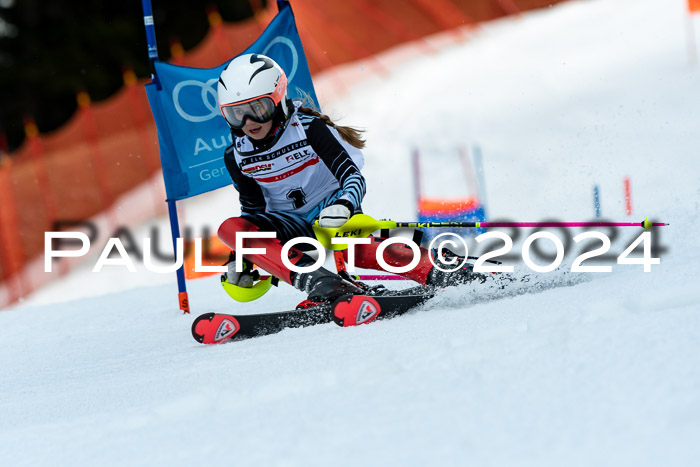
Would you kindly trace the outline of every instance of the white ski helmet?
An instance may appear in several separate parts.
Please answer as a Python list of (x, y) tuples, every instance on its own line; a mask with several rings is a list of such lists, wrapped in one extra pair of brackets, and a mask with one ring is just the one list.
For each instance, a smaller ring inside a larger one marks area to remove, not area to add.
[(288, 102), (287, 91), (287, 78), (285, 72), (275, 61), (268, 57), (260, 54), (246, 54), (234, 58), (222, 72), (219, 78), (217, 94), (219, 106), (222, 114), (232, 129), (239, 130), (245, 125), (245, 121), (249, 118), (259, 123), (264, 123), (277, 117), (284, 121), (289, 116), (292, 105)]

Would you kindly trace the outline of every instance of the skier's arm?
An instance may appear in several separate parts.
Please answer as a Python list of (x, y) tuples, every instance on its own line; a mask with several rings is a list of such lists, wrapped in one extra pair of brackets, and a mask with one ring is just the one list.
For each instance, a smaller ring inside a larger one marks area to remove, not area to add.
[(306, 132), (309, 143), (336, 178), (341, 186), (342, 191), (339, 201), (353, 212), (359, 209), (366, 190), (365, 180), (360, 171), (344, 148), (338, 141), (321, 119), (313, 119)]
[(239, 198), (241, 206), (241, 210), (242, 214), (254, 214), (264, 212), (266, 208), (266, 203), (261, 188), (254, 179), (244, 176), (236, 162), (232, 150), (230, 146), (226, 151), (224, 158), (224, 162), (233, 182), (234, 186), (239, 193)]

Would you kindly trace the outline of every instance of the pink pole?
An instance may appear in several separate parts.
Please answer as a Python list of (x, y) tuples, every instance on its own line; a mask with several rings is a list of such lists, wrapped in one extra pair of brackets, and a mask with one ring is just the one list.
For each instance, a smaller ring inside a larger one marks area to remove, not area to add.
[(395, 227), (404, 228), (426, 228), (430, 227), (445, 228), (484, 228), (507, 227), (608, 227), (612, 226), (621, 227), (637, 227), (666, 226), (671, 224), (660, 222), (649, 222), (646, 220), (639, 222), (604, 222), (600, 221), (596, 222), (450, 222), (395, 222)]
[(625, 211), (627, 216), (631, 216), (632, 212), (632, 207), (631, 186), (631, 182), (629, 177), (625, 177), (623, 181), (624, 186), (625, 204)]
[[(383, 275), (379, 274), (377, 275), (361, 275), (353, 276), (360, 280), (402, 280), (400, 281), (407, 280), (411, 280), (402, 276), (394, 275)], [(265, 280), (269, 278), (269, 275), (261, 275), (259, 280)]]
[(411, 280), (404, 277), (395, 275), (360, 275), (358, 276), (358, 280)]
[[(487, 228), (494, 227), (607, 227), (611, 226), (620, 227), (638, 227), (642, 226), (640, 222), (481, 222), (478, 226)], [(666, 223), (651, 223), (650, 226), (664, 226), (669, 225)]]

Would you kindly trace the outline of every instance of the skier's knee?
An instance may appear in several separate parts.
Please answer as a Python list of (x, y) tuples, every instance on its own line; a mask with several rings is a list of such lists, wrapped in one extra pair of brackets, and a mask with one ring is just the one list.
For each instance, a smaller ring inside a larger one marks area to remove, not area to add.
[(248, 220), (241, 217), (232, 217), (225, 220), (220, 226), (217, 233), (219, 239), (226, 245), (233, 250), (235, 250), (235, 235), (240, 232), (248, 232), (257, 231), (260, 229)]

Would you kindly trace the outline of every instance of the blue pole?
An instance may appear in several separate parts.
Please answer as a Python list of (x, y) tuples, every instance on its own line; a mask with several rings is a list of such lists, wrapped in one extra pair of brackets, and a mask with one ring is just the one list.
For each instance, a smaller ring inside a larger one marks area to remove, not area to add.
[[(183, 264), (178, 268), (176, 272), (178, 287), (178, 300), (180, 305), (180, 309), (185, 313), (189, 313), (190, 311), (188, 298), (186, 288), (186, 284), (184, 270), (184, 260)], [(173, 246), (173, 250), (177, 258), (177, 239), (180, 238), (180, 231), (176, 203), (174, 200), (167, 200)]]
[(152, 12), (151, 1), (149, 0), (142, 0), (142, 6), (144, 22), (146, 34), (148, 55), (151, 71), (151, 79), (160, 91), (161, 88), (155, 69), (154, 63), (159, 60), (154, 23)]
[[(150, 0), (142, 0), (142, 6), (147, 43), (148, 54), (151, 70), (151, 78), (159, 90), (161, 89), (154, 64), (159, 60), (152, 9)], [(173, 250), (177, 258), (177, 239), (180, 238), (180, 232), (176, 204), (175, 200), (167, 200), (173, 246)], [(189, 303), (187, 295), (183, 261), (183, 265), (177, 270), (178, 298), (180, 308), (185, 313), (190, 313)]]
[(599, 187), (598, 185), (594, 185), (593, 190), (593, 199), (595, 215), (596, 219), (601, 217), (600, 201), (600, 196)]
[(159, 60), (157, 48), (155, 30), (151, 4), (150, 0), (142, 0), (142, 6), (144, 17), (144, 22), (146, 33), (149, 60)]

